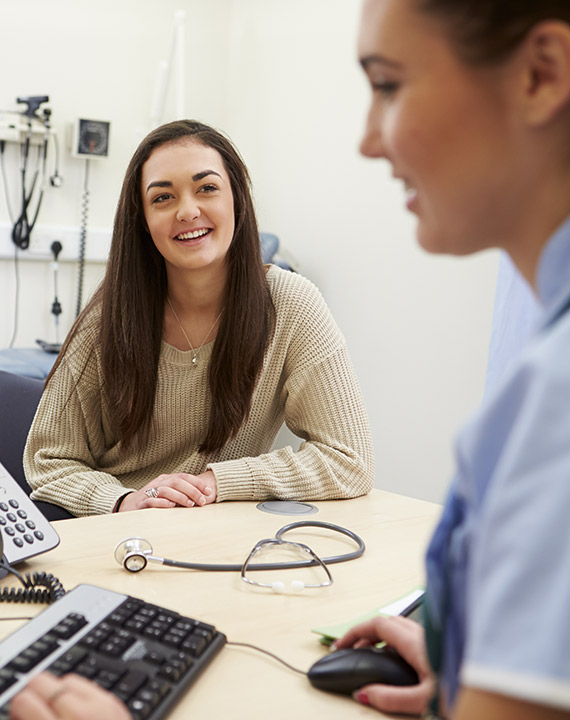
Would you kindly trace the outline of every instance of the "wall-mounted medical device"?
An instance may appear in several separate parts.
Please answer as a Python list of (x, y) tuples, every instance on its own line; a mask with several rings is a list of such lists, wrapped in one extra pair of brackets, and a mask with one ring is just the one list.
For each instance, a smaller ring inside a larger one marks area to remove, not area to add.
[(23, 143), (28, 137), (32, 145), (42, 145), (46, 131), (46, 112), (48, 121), (52, 111), (44, 107), (40, 115), (40, 105), (49, 101), (49, 96), (30, 96), (28, 97), (18, 97), (16, 102), (28, 105), (25, 111), (0, 111), (0, 141)]
[(109, 153), (110, 121), (78, 118), (73, 125), (69, 140), (71, 153), (73, 157), (85, 160), (85, 169), (82, 199), (80, 233), (79, 240), (78, 273), (76, 309), (75, 313), (77, 317), (81, 311), (83, 290), (84, 268), (86, 248), (89, 200), (89, 167), (91, 159), (106, 158)]
[(78, 118), (73, 127), (73, 135), (71, 145), (71, 152), (74, 157), (83, 158), (99, 158), (108, 156), (109, 150), (110, 122), (106, 121)]
[(20, 149), (20, 168), (21, 182), (19, 211), (13, 210), (11, 205), (7, 186), (5, 190), (9, 214), (13, 224), (12, 239), (17, 248), (25, 249), (29, 248), (31, 232), (37, 220), (46, 184), (47, 174), (48, 144), (51, 138), (56, 146), (56, 169), (50, 180), (51, 186), (60, 187), (61, 181), (57, 167), (57, 137), (51, 125), (51, 108), (41, 107), (50, 100), (47, 95), (40, 96), (20, 96), (15, 101), (26, 106), (22, 111), (0, 111), (0, 159), (4, 183), (6, 183), (6, 174), (4, 166), (5, 143), (18, 144)]

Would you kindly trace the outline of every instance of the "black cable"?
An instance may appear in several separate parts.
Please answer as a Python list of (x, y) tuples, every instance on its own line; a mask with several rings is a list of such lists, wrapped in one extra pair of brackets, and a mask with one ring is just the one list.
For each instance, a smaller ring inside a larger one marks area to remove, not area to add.
[[(42, 176), (38, 200), (35, 212), (30, 227), (30, 234), (33, 229), (37, 221), (43, 198), (44, 194), (47, 171), (47, 153), (49, 136), (47, 133), (44, 137), (42, 159), (41, 163), (42, 167)], [(40, 147), (38, 147), (38, 166), (34, 180), (34, 187), (39, 171), (39, 165)]]
[[(43, 144), (38, 146), (36, 166), (29, 193), (26, 189), (26, 175), (30, 149), (31, 133), (31, 127), (21, 148), (22, 206), (20, 214), (13, 227), (12, 234), (12, 240), (20, 248), (27, 249), (30, 243), (31, 233), (36, 223), (43, 198), (44, 192), (47, 163), (47, 153), (48, 133), (44, 137)], [(42, 166), (42, 179), (35, 211), (31, 223), (28, 217), (28, 210), (35, 191), (40, 170)]]
[(294, 667), (284, 660), (273, 653), (257, 646), (249, 643), (227, 641), (225, 645), (233, 646), (244, 647), (252, 649), (269, 656), (284, 665), (288, 668), (301, 675), (306, 676), (307, 672)]
[(16, 244), (14, 251), (15, 286), (14, 324), (12, 338), (9, 343), (9, 347), (12, 348), (16, 338), (18, 330), (19, 310), (20, 281), (19, 274), (19, 248)]
[(0, 567), (16, 576), (23, 585), (23, 588), (0, 588), (0, 602), (35, 603), (40, 603), (51, 604), (60, 598), (65, 595), (65, 591), (59, 579), (48, 573), (42, 572), (35, 572), (31, 575), (27, 574), (24, 576), (8, 564), (2, 561)]
[(26, 177), (29, 154), (31, 134), (31, 123), (29, 123), (29, 129), (24, 142), (20, 147), (21, 197), (22, 208), (19, 216), (14, 224), (12, 231), (12, 240), (19, 248), (26, 249), (29, 245), (29, 238), (27, 212), (26, 213), (28, 201), (26, 193)]
[(81, 222), (80, 229), (78, 264), (78, 283), (77, 290), (76, 317), (80, 314), (82, 302), (82, 298), (84, 271), (86, 242), (87, 232), (87, 226), (89, 202), (89, 191), (88, 187), (89, 177), (89, 158), (86, 158), (85, 163), (84, 188), (82, 198)]

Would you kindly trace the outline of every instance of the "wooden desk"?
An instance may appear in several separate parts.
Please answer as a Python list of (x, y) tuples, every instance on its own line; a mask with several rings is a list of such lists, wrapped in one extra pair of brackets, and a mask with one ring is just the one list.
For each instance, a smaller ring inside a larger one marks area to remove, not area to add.
[[(242, 583), (238, 573), (218, 573), (180, 570), (152, 563), (140, 574), (130, 574), (117, 565), (113, 557), (114, 546), (126, 536), (143, 536), (150, 541), (157, 556), (190, 561), (241, 563), (258, 540), (273, 536), (280, 527), (299, 518), (269, 514), (257, 510), (256, 503), (233, 502), (192, 509), (148, 510), (54, 522), (62, 542), (56, 549), (19, 566), (20, 571), (48, 570), (60, 579), (67, 590), (80, 583), (89, 583), (141, 598), (215, 625), (231, 640), (253, 643), (273, 652), (300, 669), (306, 669), (326, 652), (310, 628), (350, 620), (403, 594), (424, 580), (423, 559), (426, 545), (441, 508), (437, 505), (374, 489), (370, 495), (352, 500), (315, 503), (320, 511), (304, 518), (332, 522), (349, 528), (362, 536), (367, 546), (364, 556), (354, 561), (330, 566), (334, 582), (331, 587), (305, 591), (298, 595), (281, 595)], [(220, 718), (281, 719), (381, 717), (346, 697), (331, 695), (313, 689), (307, 680), (266, 656), (245, 648), (225, 647), (169, 717), (173, 720), (216, 720)], [(310, 530), (293, 538), (310, 544), (320, 556), (346, 552), (354, 544), (342, 536), (326, 538), (322, 531)], [(43, 607), (1, 604), (0, 617), (37, 614)], [(18, 628), (19, 622), (0, 623), (1, 637)], [(294, 570), (275, 573), (279, 578), (299, 572)], [(6, 578), (1, 584), (14, 584)]]

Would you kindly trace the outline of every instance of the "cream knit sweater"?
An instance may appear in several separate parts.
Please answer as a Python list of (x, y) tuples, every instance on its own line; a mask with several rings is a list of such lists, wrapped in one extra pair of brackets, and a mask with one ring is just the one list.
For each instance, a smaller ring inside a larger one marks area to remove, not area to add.
[[(217, 501), (278, 499), (315, 500), (355, 497), (369, 492), (373, 483), (373, 455), (368, 419), (358, 385), (342, 336), (318, 290), (304, 277), (270, 266), (267, 275), (276, 312), (276, 327), (254, 394), (250, 417), (221, 451), (204, 455), (197, 450), (204, 432), (209, 412), (207, 369), (213, 342), (200, 350), (198, 366), (191, 366), (191, 354), (162, 342), (154, 413), (155, 433), (143, 451), (123, 451), (111, 427), (102, 384), (100, 351), (97, 341), (98, 326), (94, 318), (73, 344), (41, 399), (25, 448), (24, 463), (27, 480), (33, 489), (32, 498), (58, 504), (78, 516), (111, 512), (125, 489), (138, 489), (161, 474), (180, 472), (198, 474), (209, 468), (215, 473), (218, 491)], [(283, 420), (303, 442), (296, 453), (291, 447), (270, 451)]]

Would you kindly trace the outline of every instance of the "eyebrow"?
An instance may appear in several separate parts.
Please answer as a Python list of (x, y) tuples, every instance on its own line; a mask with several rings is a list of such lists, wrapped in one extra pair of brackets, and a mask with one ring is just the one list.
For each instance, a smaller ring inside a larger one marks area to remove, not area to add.
[[(210, 175), (215, 175), (221, 178), (223, 177), (217, 172), (210, 169), (209, 169), (199, 172), (192, 176), (192, 181), (195, 182), (199, 181)], [(172, 187), (173, 183), (167, 180), (156, 180), (158, 181), (153, 181), (146, 187), (146, 192), (154, 187), (163, 188)]]
[(361, 57), (359, 61), (362, 67), (366, 72), (371, 66), (378, 65), (387, 66), (396, 69), (401, 68), (401, 64), (380, 55), (369, 55)]

